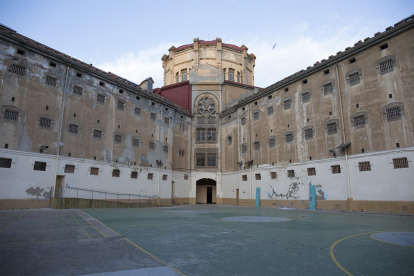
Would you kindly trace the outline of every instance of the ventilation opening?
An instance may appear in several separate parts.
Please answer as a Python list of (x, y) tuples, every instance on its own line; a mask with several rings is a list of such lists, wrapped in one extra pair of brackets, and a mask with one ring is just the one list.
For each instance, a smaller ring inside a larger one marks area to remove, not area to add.
[(288, 92), (289, 90), (289, 88), (285, 88), (284, 91), (284, 92)]
[(268, 99), (272, 99), (272, 95), (270, 95), (269, 94)]
[(324, 75), (325, 75), (329, 74), (330, 70), (329, 72), (329, 69), (328, 69), (324, 71)]
[(364, 148), (362, 148), (361, 151), (363, 154), (365, 152)]
[(307, 79), (306, 79), (302, 81), (303, 84), (307, 84)]
[(380, 45), (380, 49), (383, 50), (387, 48), (388, 48), (388, 44), (387, 43), (383, 43), (385, 44)]
[(57, 64), (53, 62), (50, 62), (50, 66), (56, 68)]
[(349, 58), (349, 63), (351, 63), (351, 64), (355, 62), (356, 62), (356, 58), (354, 57), (350, 59)]
[(400, 146), (400, 144), (398, 143), (396, 143), (396, 147), (399, 148)]
[(394, 97), (393, 96), (392, 94), (389, 94), (389, 97), (390, 99)]
[(136, 96), (136, 100), (140, 100), (140, 97), (138, 96)]
[(14, 102), (15, 101), (15, 97), (12, 97), (11, 101)]
[(101, 82), (103, 81), (99, 82), (100, 87), (101, 86), (105, 86), (105, 82)]
[(50, 109), (48, 108), (50, 107), (46, 106), (46, 110)]
[(25, 51), (20, 49), (18, 49), (17, 52), (17, 54), (21, 55), (25, 55)]
[(8, 148), (8, 144), (5, 144), (5, 148), (7, 149)]
[(357, 108), (359, 108), (359, 104), (357, 102), (356, 107)]
[(80, 78), (82, 77), (82, 74), (81, 73), (77, 73), (76, 76)]
[(255, 105), (259, 104), (256, 102), (258, 101), (254, 102), (254, 106)]

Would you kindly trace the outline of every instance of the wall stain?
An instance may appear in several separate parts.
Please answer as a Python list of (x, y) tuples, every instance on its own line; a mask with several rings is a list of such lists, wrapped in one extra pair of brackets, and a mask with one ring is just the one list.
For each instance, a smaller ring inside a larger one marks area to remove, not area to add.
[(41, 196), (41, 193), (45, 190), (42, 188), (38, 187), (37, 186), (35, 190), (33, 187), (30, 187), (30, 188), (26, 190), (26, 194), (27, 193), (33, 196)]
[(304, 184), (303, 183), (295, 182), (294, 182), (289, 185), (289, 188), (286, 194), (284, 194), (280, 193), (280, 194), (277, 193), (271, 185), (272, 189), (271, 197), (274, 198), (274, 197), (279, 198), (294, 199), (298, 199), (299, 196), (296, 194), (299, 190), (299, 186)]

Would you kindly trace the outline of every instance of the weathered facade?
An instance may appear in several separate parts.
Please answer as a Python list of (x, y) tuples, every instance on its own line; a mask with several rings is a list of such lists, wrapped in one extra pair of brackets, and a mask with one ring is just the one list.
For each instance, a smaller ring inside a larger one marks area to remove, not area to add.
[[(1, 209), (44, 206), (61, 186), (65, 198), (75, 197), (70, 186), (122, 193), (149, 195), (179, 203), (208, 203), (307, 208), (314, 197), (317, 209), (414, 213), (413, 169), (414, 133), (412, 115), (414, 111), (414, 17), (410, 17), (379, 33), (274, 84), (263, 89), (253, 87), (255, 56), (247, 53), (247, 47), (225, 44), (219, 39), (212, 41), (194, 40), (193, 44), (170, 48), (169, 55), (163, 55), (164, 87), (152, 91), (152, 79), (148, 79), (139, 86), (113, 74), (97, 69), (22, 36), (7, 28), (0, 28), (0, 75), (1, 81), (0, 156), (1, 160)], [(314, 185), (316, 193), (311, 192)]]

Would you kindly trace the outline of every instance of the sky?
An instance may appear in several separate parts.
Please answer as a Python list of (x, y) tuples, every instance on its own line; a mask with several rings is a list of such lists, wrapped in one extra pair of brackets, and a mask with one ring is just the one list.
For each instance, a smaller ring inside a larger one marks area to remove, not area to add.
[(0, 0), (0, 23), (5, 25), (30, 38), (101, 69), (112, 72), (138, 84), (147, 77), (151, 77), (155, 80), (154, 87), (161, 87), (163, 83), (163, 71), (161, 59), (171, 46), (178, 46), (191, 43), (196, 36), (201, 40), (212, 40), (220, 36), (225, 43), (248, 46), (248, 53), (256, 54), (255, 86), (266, 87), (339, 51), (367, 37), (371, 37), (414, 13), (414, 1), (395, 0), (357, 1), (352, 0), (342, 1), (262, 1), (216, 0), (200, 1), (139, 1), (73, 0), (69, 1), (57, 0), (12, 0)]

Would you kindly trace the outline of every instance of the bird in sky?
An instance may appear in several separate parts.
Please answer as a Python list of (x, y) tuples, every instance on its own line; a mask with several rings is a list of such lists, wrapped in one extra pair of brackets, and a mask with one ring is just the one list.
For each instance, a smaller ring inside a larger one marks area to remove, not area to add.
[(276, 45), (275, 43), (272, 49), (273, 50), (276, 46)]

